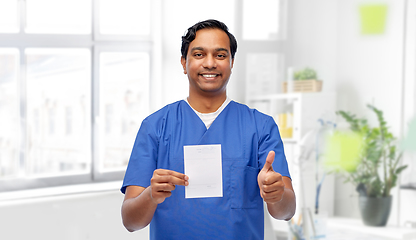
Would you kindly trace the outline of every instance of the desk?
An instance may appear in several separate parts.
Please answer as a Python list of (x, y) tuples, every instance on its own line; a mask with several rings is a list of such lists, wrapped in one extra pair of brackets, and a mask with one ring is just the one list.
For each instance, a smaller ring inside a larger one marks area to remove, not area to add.
[(343, 239), (365, 240), (416, 240), (416, 229), (408, 228), (402, 228), (394, 226), (378, 227), (365, 226), (360, 219), (356, 219), (335, 217), (328, 218), (327, 227), (328, 231), (327, 240), (345, 240)]
[[(362, 223), (361, 219), (357, 219), (337, 217), (329, 217), (327, 223), (327, 231), (326, 240), (416, 240), (416, 228), (402, 228), (393, 226), (379, 227), (374, 227), (366, 226)], [(277, 239), (287, 239), (288, 229), (287, 222), (281, 221), (272, 221), (272, 226), (276, 235)]]

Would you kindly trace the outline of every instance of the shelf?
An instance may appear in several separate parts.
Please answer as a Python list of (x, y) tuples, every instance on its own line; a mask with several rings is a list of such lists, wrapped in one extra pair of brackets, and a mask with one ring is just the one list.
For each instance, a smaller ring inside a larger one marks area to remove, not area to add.
[(317, 96), (326, 94), (327, 93), (319, 92), (310, 92), (306, 93), (296, 92), (294, 93), (285, 93), (271, 94), (258, 96), (250, 97), (248, 98), (248, 102), (253, 101), (269, 100), (282, 99), (294, 99), (299, 98), (302, 96)]
[[(335, 109), (336, 95), (332, 92), (315, 92), (311, 93), (294, 93), (272, 94), (257, 96), (249, 96), (247, 105), (273, 117), (278, 125), (284, 142), (286, 143), (297, 144), (306, 133), (313, 129), (315, 129), (319, 126), (318, 121), (319, 119), (330, 120), (332, 121), (335, 115)], [(290, 127), (293, 134), (289, 135), (286, 131), (290, 131)], [(283, 138), (293, 136), (288, 139)], [(283, 120), (279, 121), (281, 116)]]
[[(313, 140), (307, 141), (303, 141), (304, 136), (310, 136), (310, 133), (321, 127), (320, 120), (329, 121), (333, 121), (335, 115), (336, 103), (336, 94), (332, 92), (317, 92), (315, 93), (296, 93), (274, 94), (255, 96), (249, 96), (247, 105), (274, 118), (275, 121), (279, 128), (284, 147), (284, 151), (293, 182), (292, 184), (297, 197), (296, 203), (299, 208), (306, 207), (314, 208), (314, 197), (308, 196), (315, 196), (315, 183), (316, 179), (315, 172), (315, 161), (307, 161), (311, 171), (305, 171), (301, 168), (299, 159), (305, 148), (305, 144), (313, 144)], [(334, 185), (326, 180), (325, 188), (322, 189), (321, 196), (324, 210), (330, 214), (333, 214), (334, 204)], [(287, 228), (287, 222), (282, 222), (284, 226), (273, 228), (276, 229)], [(302, 188), (301, 183), (307, 186)], [(334, 176), (327, 176), (329, 179)], [(273, 225), (277, 224), (272, 220)]]
[(298, 140), (293, 138), (282, 138), (282, 141), (285, 143), (293, 143), (294, 144), (298, 142)]
[(400, 190), (401, 189), (416, 190), (416, 183), (408, 183), (410, 184), (402, 185), (400, 186)]
[(273, 94), (261, 96), (250, 97), (249, 99), (249, 103), (251, 101), (263, 101), (268, 100), (285, 99), (295, 99), (300, 97), (302, 95), (299, 93), (292, 93), (288, 94)]
[(363, 235), (368, 235), (368, 237), (377, 237), (372, 239), (404, 239), (402, 240), (409, 239), (416, 239), (416, 229), (399, 227), (395, 226), (376, 227), (366, 226), (362, 223), (361, 219), (343, 218), (338, 217), (328, 218), (327, 229), (331, 232), (344, 232), (353, 234), (359, 234), (356, 236)]
[[(364, 240), (362, 239), (371, 240), (411, 240), (416, 239), (416, 228), (409, 228), (393, 226), (377, 227), (366, 226), (363, 224), (361, 219), (350, 218), (336, 217), (331, 217), (327, 219), (326, 230), (327, 230), (326, 239), (337, 240)], [(275, 233), (277, 235), (280, 237), (287, 237), (288, 231), (289, 231), (288, 226), (286, 222), (281, 223), (279, 222), (274, 223), (272, 218), (272, 226)]]

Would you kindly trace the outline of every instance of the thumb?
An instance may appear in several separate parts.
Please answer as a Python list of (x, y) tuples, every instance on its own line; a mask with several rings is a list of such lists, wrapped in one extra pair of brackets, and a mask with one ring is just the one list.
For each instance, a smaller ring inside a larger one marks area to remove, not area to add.
[(267, 171), (271, 170), (273, 171), (272, 165), (274, 161), (275, 156), (275, 152), (274, 151), (270, 151), (266, 159), (266, 161), (262, 170), (263, 171)]

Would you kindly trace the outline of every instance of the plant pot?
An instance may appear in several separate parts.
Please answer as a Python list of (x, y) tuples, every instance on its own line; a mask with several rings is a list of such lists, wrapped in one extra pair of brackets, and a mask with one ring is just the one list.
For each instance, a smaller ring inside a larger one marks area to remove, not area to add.
[(370, 226), (386, 226), (390, 213), (392, 201), (392, 196), (384, 197), (371, 197), (359, 196), (359, 205), (362, 218), (364, 224)]
[[(307, 80), (293, 80), (292, 82), (293, 86), (292, 87), (292, 92), (320, 92), (322, 88), (322, 82), (321, 80), (309, 79)], [(283, 81), (283, 92), (285, 93), (290, 92), (288, 88), (289, 88), (289, 84), (286, 80), (284, 83)]]

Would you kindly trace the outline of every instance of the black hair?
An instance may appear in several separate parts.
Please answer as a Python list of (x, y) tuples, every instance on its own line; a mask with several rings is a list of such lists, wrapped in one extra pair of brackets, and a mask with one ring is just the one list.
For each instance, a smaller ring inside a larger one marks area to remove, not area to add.
[(237, 43), (236, 39), (233, 34), (232, 34), (228, 31), (228, 27), (223, 23), (217, 20), (211, 19), (200, 22), (196, 23), (196, 24), (189, 28), (184, 36), (182, 36), (182, 44), (181, 49), (182, 57), (186, 59), (186, 57), (190, 43), (194, 40), (196, 36), (196, 32), (199, 30), (207, 28), (210, 29), (218, 29), (222, 30), (227, 34), (229, 38), (231, 55), (232, 59), (234, 59), (235, 54), (237, 50)]

